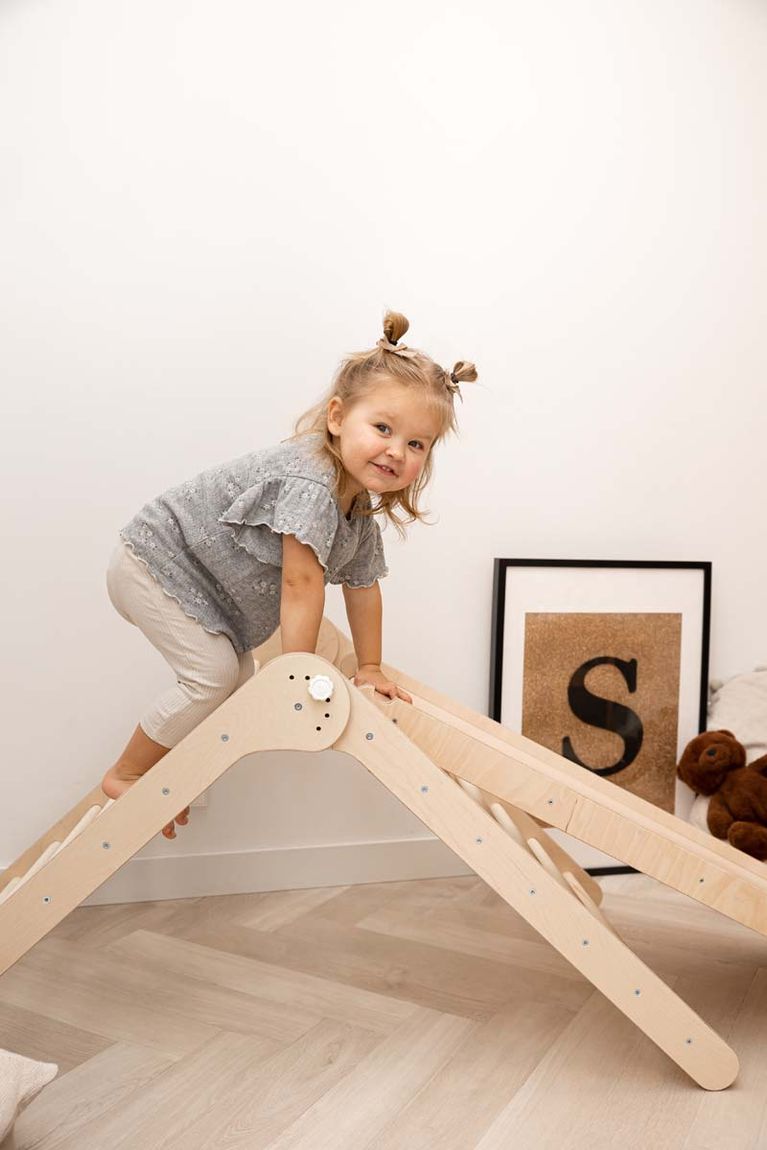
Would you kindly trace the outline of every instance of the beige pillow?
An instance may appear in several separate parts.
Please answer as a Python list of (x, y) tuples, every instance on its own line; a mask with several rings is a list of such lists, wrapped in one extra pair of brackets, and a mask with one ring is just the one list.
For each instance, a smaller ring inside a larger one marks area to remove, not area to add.
[(10, 1132), (20, 1110), (46, 1085), (57, 1075), (58, 1068), (57, 1064), (39, 1062), (6, 1050), (0, 1050), (0, 1144)]

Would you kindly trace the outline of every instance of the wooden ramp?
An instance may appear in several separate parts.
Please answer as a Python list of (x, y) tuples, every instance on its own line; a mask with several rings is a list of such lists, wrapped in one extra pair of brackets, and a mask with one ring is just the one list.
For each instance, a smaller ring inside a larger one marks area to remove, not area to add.
[(6, 870), (0, 881), (0, 975), (150, 840), (178, 812), (244, 756), (263, 750), (342, 751), (356, 758), (704, 1089), (721, 1089), (733, 1083), (738, 1069), (737, 1057), (718, 1035), (637, 957), (616, 934), (600, 910), (601, 888), (548, 836), (546, 827), (557, 827), (762, 933), (767, 933), (767, 874), (762, 864), (481, 715), (456, 704), (388, 666), (384, 670), (413, 696), (413, 706), (355, 688), (349, 681), (357, 666), (350, 640), (324, 620), (317, 654), (280, 655), (279, 635), (254, 652), (257, 673), (117, 801), (110, 801), (97, 787)]

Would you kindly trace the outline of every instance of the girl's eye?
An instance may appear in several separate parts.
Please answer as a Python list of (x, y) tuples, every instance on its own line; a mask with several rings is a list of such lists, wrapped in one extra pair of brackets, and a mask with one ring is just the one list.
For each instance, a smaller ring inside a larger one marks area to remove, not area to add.
[[(391, 431), (390, 426), (381, 422), (374, 425), (375, 428), (385, 434)], [(414, 447), (420, 451), (424, 450), (424, 446), (422, 442), (417, 440), (410, 441), (409, 446)]]

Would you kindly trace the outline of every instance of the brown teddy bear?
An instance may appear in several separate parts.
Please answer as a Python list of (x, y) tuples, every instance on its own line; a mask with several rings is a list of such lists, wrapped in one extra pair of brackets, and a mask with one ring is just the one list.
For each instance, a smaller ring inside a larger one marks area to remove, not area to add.
[(723, 729), (704, 732), (692, 739), (685, 749), (677, 768), (678, 777), (699, 795), (711, 796), (707, 815), (708, 828), (713, 835), (760, 860), (767, 860), (767, 754), (746, 765), (746, 752), (731, 731)]

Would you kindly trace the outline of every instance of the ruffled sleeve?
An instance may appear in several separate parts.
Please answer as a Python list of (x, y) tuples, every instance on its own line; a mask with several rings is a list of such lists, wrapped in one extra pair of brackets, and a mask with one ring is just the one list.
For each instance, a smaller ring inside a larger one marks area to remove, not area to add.
[(323, 568), (327, 570), (327, 562), (338, 527), (338, 512), (336, 503), (326, 485), (304, 477), (289, 476), (269, 478), (243, 491), (219, 518), (219, 522), (233, 527), (235, 541), (262, 563), (282, 567), (282, 535), (289, 534), (311, 547)]
[(334, 583), (341, 583), (351, 587), (370, 587), (379, 579), (388, 575), (380, 529), (376, 520), (371, 516), (364, 519), (359, 543), (354, 555), (341, 569), (334, 573), (331, 580)]

